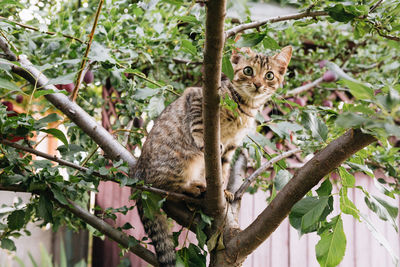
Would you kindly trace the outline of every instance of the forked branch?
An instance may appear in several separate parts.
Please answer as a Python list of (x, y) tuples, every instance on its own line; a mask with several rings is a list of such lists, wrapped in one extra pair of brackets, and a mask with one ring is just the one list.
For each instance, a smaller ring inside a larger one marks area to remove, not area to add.
[(301, 150), (302, 149), (298, 148), (282, 153), (281, 155), (277, 156), (265, 163), (253, 173), (248, 177), (246, 178), (244, 182), (241, 186), (235, 193), (235, 200), (240, 200), (247, 189), (255, 179), (274, 164), (279, 161), (285, 158), (289, 157), (294, 154), (301, 151)]
[(252, 224), (229, 241), (226, 245), (226, 252), (229, 257), (233, 256), (240, 259), (244, 258), (251, 253), (263, 242), (271, 235), (289, 213), (294, 204), (307, 194), (320, 180), (336, 168), (348, 158), (358, 151), (377, 140), (371, 135), (363, 133), (359, 130), (352, 130), (348, 131), (319, 152), (315, 156), (296, 172), (294, 176), (282, 190), (277, 195), (270, 204), (257, 218)]

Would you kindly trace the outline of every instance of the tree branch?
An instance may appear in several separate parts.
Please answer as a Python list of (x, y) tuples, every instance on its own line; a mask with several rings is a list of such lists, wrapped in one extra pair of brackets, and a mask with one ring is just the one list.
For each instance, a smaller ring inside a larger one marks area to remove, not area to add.
[(281, 155), (277, 156), (265, 163), (253, 173), (248, 177), (246, 178), (244, 182), (241, 186), (235, 193), (235, 200), (240, 200), (247, 189), (256, 178), (262, 173), (270, 167), (277, 162), (294, 154), (301, 151), (301, 150), (302, 149), (298, 148), (282, 153)]
[(55, 35), (59, 34), (66, 38), (74, 40), (79, 42), (80, 43), (84, 44), (85, 42), (76, 37), (60, 33), (47, 31), (43, 31), (38, 28), (28, 25), (18, 22), (11, 20), (2, 16), (0, 16), (0, 20), (5, 20), (12, 23), (17, 25), (23, 28), (29, 29), (35, 31), (44, 33), (50, 35)]
[[(69, 205), (65, 205), (55, 200), (53, 201), (63, 208), (68, 210), (76, 216), (85, 222), (92, 226), (103, 234), (116, 242), (121, 245), (127, 248), (132, 252), (154, 266), (158, 266), (158, 263), (154, 253), (138, 244), (129, 247), (130, 241), (128, 235), (127, 235), (121, 231), (114, 228), (103, 220), (92, 214), (88, 211), (84, 209), (72, 201), (67, 199)], [(0, 190), (9, 191), (20, 192), (33, 193), (28, 191), (24, 187), (20, 186), (5, 186), (0, 183)]]
[(220, 154), (220, 129), (219, 106), (220, 99), (219, 96), (219, 91), (221, 84), (221, 74), (222, 54), (224, 42), (224, 20), (225, 16), (226, 0), (217, 1), (218, 0), (207, 1), (206, 32), (204, 62), (203, 109), (204, 137), (204, 143), (205, 173), (207, 185), (207, 189), (205, 197), (207, 205), (205, 204), (206, 212), (212, 216), (223, 216), (225, 207), (225, 200), (222, 187), (222, 178)]
[(69, 200), (69, 205), (59, 205), (68, 210), (87, 223), (92, 226), (111, 239), (115, 241), (121, 245), (127, 248), (132, 252), (154, 266), (158, 266), (158, 263), (155, 254), (149, 250), (145, 248), (139, 244), (129, 247), (130, 241), (128, 235), (114, 228), (107, 223), (101, 219), (97, 217), (73, 202)]
[(289, 20), (296, 20), (307, 17), (313, 17), (313, 18), (321, 16), (327, 16), (329, 12), (323, 11), (315, 11), (311, 12), (307, 11), (306, 12), (293, 14), (289, 15), (279, 16), (262, 20), (257, 21), (239, 25), (226, 31), (225, 34), (225, 39), (232, 37), (241, 32), (248, 29), (255, 28), (262, 26), (268, 23), (272, 23)]
[[(30, 153), (47, 159), (58, 163), (61, 165), (73, 168), (82, 172), (86, 173), (90, 171), (88, 168), (81, 166), (59, 158), (55, 155), (50, 155), (32, 148), (24, 146), (8, 140), (4, 139), (0, 139), (0, 143), (9, 146), (13, 147), (20, 150), (25, 151)], [(184, 194), (172, 192), (167, 191), (149, 186), (145, 185), (139, 185), (135, 184), (130, 187), (132, 187), (141, 190), (155, 193), (164, 197), (172, 202), (178, 202), (182, 201), (200, 206), (203, 200), (190, 197)], [(91, 174), (102, 179), (104, 181), (108, 181), (117, 182), (111, 177), (106, 175), (102, 175), (98, 172), (94, 171)]]
[(17, 61), (18, 58), (17, 57), (11, 50), (9, 46), (10, 46), (7, 41), (7, 40), (4, 35), (3, 37), (0, 37), (0, 47), (4, 52), (7, 59), (11, 61)]
[[(53, 104), (57, 108), (63, 112), (66, 116), (87, 134), (103, 149), (107, 156), (115, 160), (121, 159), (125, 161), (132, 167), (135, 165), (136, 161), (132, 154), (116, 140), (114, 138), (111, 134), (102, 127), (88, 114), (79, 106), (75, 103), (69, 100), (67, 96), (61, 93), (45, 94), (45, 98)], [(47, 90), (57, 91), (56, 87), (48, 84), (48, 78), (41, 73), (38, 69), (34, 67), (30, 61), (24, 57), (20, 57), (18, 60), (20, 66), (12, 65), (12, 71), (19, 75), (38, 87)], [(0, 37), (0, 47), (5, 51), (2, 47), (7, 48), (8, 46), (4, 39)], [(16, 57), (10, 50), (11, 54), (7, 56), (9, 60), (15, 61)]]
[(81, 83), (83, 71), (85, 70), (85, 66), (88, 56), (91, 46), (93, 40), (94, 34), (98, 21), (98, 20), (102, 6), (104, 2), (104, 0), (100, 0), (99, 3), (96, 13), (95, 18), (89, 38), (84, 56), (81, 62), (81, 64), (78, 75), (76, 81), (75, 87), (72, 93), (71, 97), (72, 101), (75, 101), (78, 93), (79, 87)]
[(252, 224), (229, 241), (226, 245), (226, 253), (231, 257), (244, 258), (257, 248), (279, 225), (289, 213), (294, 204), (298, 201), (324, 177), (332, 171), (353, 154), (375, 141), (375, 137), (361, 132), (361, 130), (355, 130), (351, 129), (343, 135), (329, 144), (329, 145), (319, 152), (301, 168), (296, 172), (294, 176), (282, 190), (277, 195), (267, 208), (262, 212)]
[(315, 87), (319, 85), (319, 84), (323, 82), (323, 78), (321, 77), (315, 80), (310, 83), (304, 85), (296, 88), (287, 92), (282, 98), (285, 98), (291, 96), (297, 95), (302, 93), (303, 92), (310, 90)]

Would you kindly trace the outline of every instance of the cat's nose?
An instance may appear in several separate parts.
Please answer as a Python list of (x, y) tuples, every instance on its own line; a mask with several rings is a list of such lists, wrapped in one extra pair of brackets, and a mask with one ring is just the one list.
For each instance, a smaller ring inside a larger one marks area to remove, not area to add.
[(253, 82), (253, 83), (255, 87), (257, 91), (261, 86), (262, 85), (261, 82)]

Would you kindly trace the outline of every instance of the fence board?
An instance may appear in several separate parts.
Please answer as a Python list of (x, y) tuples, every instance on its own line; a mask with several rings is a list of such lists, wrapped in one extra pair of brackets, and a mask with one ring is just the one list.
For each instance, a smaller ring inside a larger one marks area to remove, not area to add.
[[(315, 246), (320, 239), (314, 232), (300, 238), (296, 230), (289, 226), (288, 218), (284, 221), (266, 242), (261, 245), (254, 253), (247, 258), (243, 265), (245, 267), (303, 267), (319, 267), (315, 254)], [(351, 215), (342, 214), (347, 241), (346, 253), (339, 267), (394, 267), (389, 253), (374, 239), (365, 224), (358, 222)], [(388, 222), (381, 221), (374, 213), (369, 210), (364, 201), (364, 195), (359, 189), (350, 189), (347, 196), (352, 200), (362, 213), (367, 214), (371, 221), (378, 230), (388, 241), (397, 257), (400, 253), (400, 236)], [(102, 208), (111, 207), (117, 208), (126, 205), (133, 205), (133, 202), (127, 202), (130, 192), (128, 188), (120, 188), (117, 184), (109, 182), (101, 184), (97, 198), (97, 202)], [(265, 192), (259, 192), (253, 195), (245, 194), (242, 200), (242, 208), (239, 217), (239, 223), (242, 229), (248, 226), (266, 206), (265, 200), (267, 196)], [(140, 240), (144, 234), (136, 209), (131, 211), (125, 216), (119, 214), (115, 225), (120, 226), (129, 221), (136, 228), (127, 231)], [(102, 258), (104, 264), (95, 266), (117, 266), (119, 261), (119, 250), (117, 246), (108, 241), (107, 245), (103, 245)], [(356, 173), (356, 184), (362, 186), (373, 195), (382, 196), (373, 183), (372, 179), (364, 174)], [(128, 254), (133, 267), (143, 267), (148, 265), (132, 254)], [(334, 204), (337, 211), (339, 206), (338, 194), (334, 194)], [(391, 204), (399, 206), (400, 202), (397, 198), (396, 200), (388, 200)], [(188, 239), (195, 241), (195, 237), (191, 232)], [(185, 237), (185, 233), (180, 237), (181, 245)], [(376, 177), (382, 177), (383, 173), (377, 173)], [(174, 230), (180, 230), (177, 225)], [(338, 192), (337, 187), (334, 193)]]

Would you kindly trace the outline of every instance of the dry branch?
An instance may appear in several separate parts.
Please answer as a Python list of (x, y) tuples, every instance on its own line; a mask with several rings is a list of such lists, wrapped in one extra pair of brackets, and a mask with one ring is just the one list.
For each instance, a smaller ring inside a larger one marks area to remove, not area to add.
[(225, 34), (225, 39), (232, 37), (241, 32), (245, 30), (259, 27), (264, 25), (268, 23), (273, 23), (283, 21), (292, 20), (296, 20), (308, 17), (314, 17), (312, 18), (323, 16), (327, 16), (329, 12), (323, 11), (315, 11), (311, 12), (307, 11), (307, 12), (293, 14), (289, 15), (279, 16), (262, 20), (257, 21), (239, 25), (226, 31)]
[(231, 257), (244, 258), (251, 253), (263, 242), (271, 235), (289, 213), (294, 204), (298, 201), (310, 190), (325, 176), (327, 175), (353, 154), (375, 141), (375, 137), (363, 133), (359, 130), (349, 130), (343, 135), (329, 144), (329, 145), (319, 152), (308, 162), (296, 172), (294, 176), (282, 190), (277, 195), (267, 208), (262, 212), (252, 224), (229, 241), (226, 245), (226, 253)]

